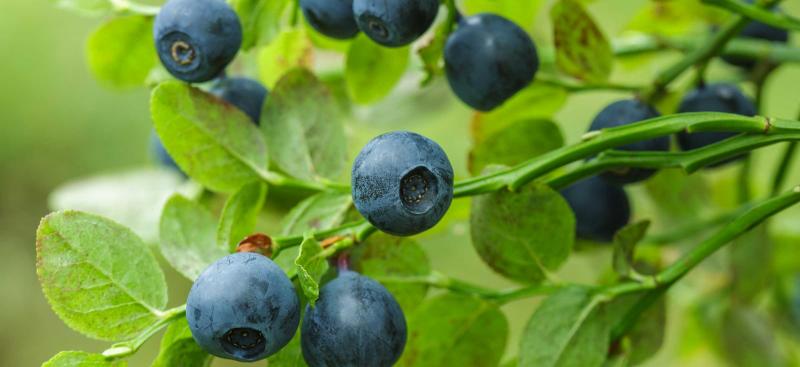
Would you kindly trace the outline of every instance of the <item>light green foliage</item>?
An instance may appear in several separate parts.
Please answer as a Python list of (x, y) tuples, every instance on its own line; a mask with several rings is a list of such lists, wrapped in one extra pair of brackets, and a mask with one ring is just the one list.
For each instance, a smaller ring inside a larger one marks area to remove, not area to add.
[[(646, 310), (625, 337), (628, 342), (625, 358), (631, 365), (638, 365), (649, 359), (658, 352), (664, 343), (667, 313), (667, 306), (666, 297), (661, 297), (657, 302)], [(632, 307), (644, 297), (641, 295), (633, 294), (619, 297), (607, 304), (606, 308), (610, 325), (614, 325), (630, 312)]]
[(237, 190), (243, 185), (259, 179), (267, 168), (267, 150), (263, 139), (249, 117), (238, 109), (205, 92), (178, 82), (165, 82), (152, 91), (151, 112), (156, 130), (167, 150), (184, 172), (208, 188), (219, 192), (231, 192)]
[(402, 78), (409, 64), (410, 52), (409, 47), (387, 48), (375, 43), (363, 35), (359, 35), (351, 44), (346, 56), (345, 73), (348, 92), (353, 102), (360, 104), (368, 104), (376, 102), (387, 96)]
[(610, 332), (604, 309), (589, 289), (576, 287), (565, 289), (547, 298), (538, 308), (528, 323), (523, 335), (520, 350), (520, 367), (547, 367), (551, 366), (568, 367), (584, 367), (601, 366), (605, 360), (608, 349)]
[(65, 323), (77, 331), (96, 339), (118, 341), (134, 335), (155, 321), (167, 302), (165, 278), (155, 258), (143, 241), (130, 230), (105, 218), (77, 211), (64, 211), (51, 214), (43, 219), (37, 232), (37, 272), (43, 289), (53, 309)]
[(310, 67), (312, 59), (313, 50), (311, 42), (303, 29), (290, 29), (282, 31), (268, 46), (261, 49), (258, 56), (259, 77), (263, 84), (269, 88), (274, 88), (276, 84), (284, 74), (293, 69), (299, 67)]
[(550, 16), (554, 27), (554, 41), (556, 49), (556, 63), (561, 71), (576, 78), (590, 82), (602, 82), (609, 78), (613, 64), (613, 52), (607, 39), (589, 14), (577, 0), (558, 0), (551, 10)]
[(418, 307), (428, 293), (428, 286), (424, 284), (403, 282), (410, 277), (427, 275), (431, 272), (430, 263), (422, 247), (412, 239), (396, 237), (384, 234), (375, 234), (364, 243), (355, 248), (351, 254), (352, 267), (361, 274), (381, 282), (390, 292), (401, 306), (404, 312), (408, 314)]
[(542, 6), (547, 2), (543, 0), (520, 1), (516, 0), (462, 0), (463, 8), (466, 14), (471, 15), (479, 13), (493, 13), (501, 15), (508, 18), (516, 23), (524, 29), (528, 30), (533, 27), (534, 22)]
[(143, 85), (152, 68), (156, 65), (157, 59), (151, 34), (153, 25), (153, 18), (144, 16), (124, 16), (110, 19), (98, 28), (89, 38), (87, 44), (87, 57), (89, 66), (97, 79), (116, 87), (134, 87)]
[(343, 171), (347, 162), (346, 153), (346, 143), (341, 112), (328, 89), (310, 71), (303, 69), (293, 69), (280, 80), (270, 95), (264, 107), (261, 126), (265, 138), (268, 144), (270, 154), (275, 165), (283, 171), (294, 177), (310, 181), (339, 178)]
[(300, 344), (301, 333), (297, 332), (290, 342), (276, 354), (268, 358), (268, 367), (306, 367), (307, 365), (304, 360), (302, 355), (301, 342)]
[(215, 234), (216, 221), (208, 210), (198, 204), (179, 195), (175, 195), (165, 204), (160, 224), (161, 252), (173, 268), (190, 280), (195, 280), (206, 267), (228, 254), (226, 244), (217, 245)]
[(327, 271), (329, 267), (327, 260), (324, 256), (320, 256), (322, 249), (320, 243), (311, 236), (306, 236), (301, 245), (298, 256), (295, 261), (297, 275), (304, 295), (310, 304), (314, 305), (319, 296), (320, 286), (319, 284), (322, 277)]
[(623, 228), (616, 233), (613, 240), (614, 245), (613, 266), (616, 272), (622, 276), (628, 276), (634, 269), (634, 256), (635, 247), (644, 237), (650, 225), (650, 221), (641, 221), (629, 225)]
[(473, 197), (470, 223), (473, 246), (484, 261), (495, 271), (511, 279), (522, 282), (536, 283), (545, 280), (549, 272), (556, 270), (569, 256), (575, 237), (575, 218), (569, 206), (560, 194), (545, 185), (534, 183), (515, 193), (504, 191)]
[(423, 303), (409, 319), (409, 339), (404, 353), (398, 365), (403, 366), (439, 366), (448, 365), (468, 367), (497, 366), (500, 362), (508, 336), (508, 320), (495, 304), (468, 296), (452, 294), (444, 294), (430, 299)]
[(272, 0), (268, 1), (258, 0), (231, 0), (230, 4), (237, 13), (242, 24), (243, 37), (242, 48), (247, 50), (255, 46), (271, 42), (279, 33), (284, 19), (291, 2), (288, 0)]
[(111, 2), (108, 0), (50, 0), (53, 2), (59, 7), (75, 11), (86, 15), (95, 16), (103, 15), (107, 13), (112, 9)]
[(199, 346), (193, 339), (188, 323), (185, 318), (180, 318), (170, 324), (162, 339), (159, 353), (155, 361), (153, 362), (152, 367), (207, 367), (211, 365), (212, 357)]
[(252, 233), (255, 227), (259, 214), (263, 207), (267, 194), (267, 185), (261, 182), (254, 182), (244, 186), (233, 194), (227, 200), (220, 219), (217, 231), (217, 243), (224, 248), (227, 248), (229, 252), (233, 252), (240, 241)]
[(125, 361), (108, 361), (101, 355), (77, 351), (65, 351), (59, 353), (55, 356), (43, 364), (42, 367), (124, 367), (128, 365)]

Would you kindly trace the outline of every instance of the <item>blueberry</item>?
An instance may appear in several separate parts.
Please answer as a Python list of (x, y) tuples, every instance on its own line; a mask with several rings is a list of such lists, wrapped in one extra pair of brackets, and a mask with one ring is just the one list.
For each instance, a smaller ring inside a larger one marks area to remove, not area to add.
[[(593, 131), (625, 125), (657, 117), (660, 115), (656, 109), (649, 105), (638, 100), (631, 99), (618, 101), (611, 104), (604, 108), (595, 118), (591, 124), (589, 130)], [(603, 177), (614, 183), (621, 184), (633, 183), (645, 180), (654, 174), (656, 170), (635, 168), (626, 168), (621, 170), (614, 170), (604, 173)], [(661, 137), (633, 143), (618, 148), (616, 149), (637, 152), (646, 151), (668, 151), (670, 146), (670, 141), (668, 137)]]
[(242, 28), (236, 13), (223, 0), (169, 0), (161, 9), (154, 22), (154, 36), (157, 52), (165, 68), (178, 79), (192, 83), (208, 81), (218, 76), (233, 59), (241, 46), (242, 38)]
[[(789, 37), (789, 31), (756, 21), (752, 21), (743, 28), (738, 37), (743, 38), (747, 38), (779, 43), (788, 43)], [(753, 70), (757, 64), (757, 60), (742, 57), (728, 56), (724, 56), (723, 60), (732, 65), (748, 70)], [(752, 0), (746, 0), (747, 3), (752, 3)], [(778, 11), (776, 7), (774, 11)]]
[(353, 14), (353, 0), (300, 0), (300, 6), (306, 19), (311, 26), (322, 34), (332, 38), (341, 39), (347, 39), (352, 38), (358, 34), (359, 30)]
[(253, 79), (245, 78), (228, 78), (227, 77), (219, 80), (209, 92), (232, 104), (247, 114), (256, 124), (260, 124), (260, 117), (264, 102), (268, 95), (268, 90), (261, 84)]
[(299, 326), (300, 310), (298, 298), (291, 282), (281, 269), (269, 259), (257, 253), (237, 253), (225, 257), (208, 267), (195, 282), (188, 296), (186, 316), (195, 341), (208, 352), (219, 357), (241, 361), (254, 361), (262, 359), (277, 352), (291, 340)]
[(164, 167), (183, 173), (182, 171), (175, 161), (171, 156), (166, 150), (157, 134), (152, 131), (151, 136), (150, 143), (152, 154), (158, 163)]
[(574, 212), (576, 220), (576, 232), (578, 238), (601, 242), (611, 242), (615, 233), (628, 224), (630, 217), (630, 204), (627, 194), (620, 186), (614, 185), (596, 175), (578, 182), (560, 192), (562, 194)]
[(310, 367), (332, 366), (330, 367), (366, 366), (375, 367), (392, 366), (401, 356), (407, 340), (406, 320), (399, 305), (392, 295), (381, 285), (375, 281), (351, 271), (340, 271), (339, 276), (321, 289), (320, 297), (315, 307), (307, 306), (301, 330), (301, 342), (303, 357)]
[(526, 32), (514, 23), (500, 16), (492, 14), (480, 14), (462, 19), (458, 28), (448, 39), (445, 46), (444, 55), (446, 75), (453, 91), (463, 102), (475, 109), (482, 111), (489, 111), (500, 105), (532, 82), (539, 67), (539, 61), (535, 44)]
[(368, 143), (357, 156), (352, 171), (352, 195), (356, 208), (369, 222), (382, 231), (399, 236), (406, 236), (420, 233), (434, 226), (446, 212), (452, 202), (453, 194), (453, 169), (446, 154), (438, 144), (420, 135), (409, 132), (392, 132), (377, 137)]
[[(746, 116), (753, 116), (757, 113), (755, 106), (751, 100), (743, 94), (737, 86), (731, 84), (722, 83), (718, 84), (711, 84), (699, 87), (689, 92), (682, 100), (678, 112), (721, 112), (738, 114)], [(701, 148), (724, 140), (737, 135), (737, 133), (719, 132), (703, 132), (690, 134), (682, 131), (678, 136), (678, 143), (682, 150), (687, 151)], [(711, 166), (717, 166), (732, 161), (728, 160)]]
[(353, 0), (353, 11), (358, 27), (370, 38), (379, 44), (389, 47), (398, 47), (410, 44), (427, 31), (433, 23), (437, 15), (439, 7), (439, 0)]

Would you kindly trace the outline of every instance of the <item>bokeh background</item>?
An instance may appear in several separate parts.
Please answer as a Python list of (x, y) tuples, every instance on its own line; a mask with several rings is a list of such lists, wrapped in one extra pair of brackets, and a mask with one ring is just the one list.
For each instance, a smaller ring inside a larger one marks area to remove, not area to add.
[[(148, 151), (151, 126), (148, 109), (148, 91), (143, 88), (123, 91), (108, 89), (94, 80), (87, 69), (84, 48), (86, 37), (99, 23), (98, 19), (80, 16), (43, 1), (0, 1), (0, 191), (0, 366), (37, 366), (61, 350), (103, 351), (109, 344), (90, 340), (68, 329), (50, 309), (40, 289), (35, 272), (35, 230), (41, 217), (48, 213), (48, 194), (64, 182), (104, 172), (114, 172), (154, 165)], [(440, 142), (451, 157), (461, 177), (466, 176), (466, 159), (469, 148), (469, 111), (454, 100), (446, 86), (440, 83), (419, 93), (419, 72), (413, 72), (386, 101), (367, 109), (358, 109), (350, 129), (353, 152), (379, 132), (401, 128), (421, 132)], [(666, 345), (648, 365), (725, 365), (690, 314), (689, 306), (718, 283), (713, 266), (708, 270), (700, 269), (671, 293)], [(433, 268), (455, 277), (498, 288), (512, 285), (483, 266), (473, 252), (464, 220), (468, 202), (457, 204), (445, 225), (420, 239), (433, 263)], [(594, 92), (573, 96), (556, 117), (568, 142), (576, 142), (595, 113), (610, 101), (626, 96), (620, 93)], [(785, 65), (768, 81), (764, 115), (794, 117), (800, 112), (797, 87), (800, 83), (800, 65)], [(600, 0), (588, 3), (588, 8), (610, 38), (622, 32), (647, 0)], [(560, 274), (564, 279), (592, 282), (599, 276), (594, 269), (609, 265), (609, 252), (604, 250), (586, 251), (574, 256)], [(735, 166), (703, 174), (715, 205), (728, 206), (737, 186)], [(512, 328), (507, 356), (514, 356), (520, 332), (538, 300), (516, 302), (505, 307)], [(660, 66), (676, 58), (674, 54), (653, 58), (645, 67), (616, 66), (614, 80), (634, 83), (648, 80)], [(767, 190), (770, 171), (781, 149), (765, 149), (755, 155), (754, 191), (758, 194)], [(170, 305), (182, 304), (190, 284), (164, 266), (170, 285)], [(154, 338), (131, 361), (132, 366), (147, 366), (157, 352), (158, 338)], [(649, 217), (648, 197), (641, 186), (632, 189), (639, 219)], [(537, 41), (548, 42), (549, 26), (545, 10), (539, 17), (534, 32)], [(730, 78), (733, 70), (716, 62), (711, 71), (712, 78)], [(783, 228), (800, 227), (789, 212), (778, 221)], [(800, 1), (785, 1), (786, 11), (800, 16)], [(791, 168), (792, 183), (800, 183), (800, 160)], [(790, 229), (782, 241), (800, 246)], [(265, 231), (278, 225), (268, 221), (259, 225)], [(800, 35), (794, 34), (794, 44), (800, 43)], [(228, 365), (217, 361), (214, 366)]]

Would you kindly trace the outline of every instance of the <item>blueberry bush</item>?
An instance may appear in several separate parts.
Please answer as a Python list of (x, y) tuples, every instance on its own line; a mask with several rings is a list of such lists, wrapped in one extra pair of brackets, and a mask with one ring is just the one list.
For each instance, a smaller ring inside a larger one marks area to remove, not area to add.
[[(780, 66), (800, 62), (800, 49), (788, 43), (800, 20), (785, 12), (777, 0), (679, 0), (646, 2), (633, 32), (611, 40), (580, 0), (169, 0), (159, 6), (123, 0), (59, 0), (60, 6), (105, 19), (86, 42), (89, 66), (97, 79), (112, 88), (149, 88), (153, 128), (152, 151), (162, 168), (158, 174), (122, 174), (60, 189), (52, 199), (55, 212), (43, 218), (36, 234), (37, 275), (52, 309), (68, 326), (88, 337), (111, 343), (101, 352), (64, 351), (43, 366), (121, 366), (149, 340), (161, 336), (160, 350), (152, 366), (209, 366), (216, 357), (273, 366), (626, 366), (647, 363), (664, 345), (668, 304), (686, 276), (702, 266), (723, 267), (723, 279), (708, 279), (713, 294), (695, 302), (700, 326), (710, 328), (708, 341), (734, 365), (773, 366), (799, 364), (800, 277), (772, 263), (796, 252), (779, 253), (774, 239), (782, 234), (773, 217), (800, 202), (800, 187), (787, 183), (800, 135), (800, 120), (761, 114), (768, 80)], [(351, 118), (403, 88), (456, 97), (472, 114), (468, 174), (454, 169), (452, 154), (428, 137), (409, 131), (390, 131), (353, 150)], [(490, 269), (517, 285), (509, 288), (487, 287), (442, 274), (413, 237), (448, 226), (461, 219), (477, 255)], [(590, 91), (615, 91), (627, 96), (598, 111), (589, 111), (582, 140), (568, 146), (554, 117), (568, 97)], [(703, 175), (725, 168), (737, 170), (729, 206), (712, 211), (704, 204)], [(754, 171), (751, 151), (774, 145), (786, 146), (771, 160), (769, 188), (757, 190), (748, 186)], [(515, 347), (508, 346), (511, 326), (502, 306), (528, 298), (538, 299)], [(169, 302), (163, 263), (194, 283), (185, 301)], [(563, 272), (564, 265), (580, 254), (592, 253), (593, 282)], [(653, 78), (634, 84), (616, 82), (615, 68), (652, 68)], [(82, 203), (81, 196), (109, 185), (126, 194), (129, 203), (110, 195)], [(549, 16), (551, 38), (532, 34), (531, 23)], [(280, 231), (265, 231), (264, 221), (280, 221)], [(652, 63), (652, 56), (673, 54), (668, 63)], [(643, 196), (654, 209), (637, 214)], [(132, 201), (138, 210), (122, 210)]]

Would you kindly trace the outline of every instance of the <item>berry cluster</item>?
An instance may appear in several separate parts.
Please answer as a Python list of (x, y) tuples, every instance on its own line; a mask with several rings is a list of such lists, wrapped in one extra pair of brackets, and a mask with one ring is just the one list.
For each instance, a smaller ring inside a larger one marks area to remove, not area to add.
[[(601, 242), (608, 242), (612, 240), (615, 233), (627, 224), (630, 218), (630, 203), (622, 185), (644, 181), (654, 174), (655, 170), (635, 168), (624, 168), (619, 170), (611, 170), (595, 177), (581, 181), (561, 192), (575, 213), (577, 226), (577, 236), (583, 239)], [(737, 86), (730, 84), (703, 84), (685, 94), (678, 109), (678, 113), (695, 112), (721, 112), (752, 116), (756, 115), (756, 109), (753, 103)], [(657, 110), (641, 101), (633, 99), (615, 102), (606, 107), (595, 118), (588, 130), (593, 131), (630, 124), (660, 116)], [(737, 135), (732, 133), (701, 132), (695, 133), (681, 132), (677, 137), (678, 146), (685, 151), (699, 149)], [(617, 149), (629, 151), (670, 151), (670, 140), (666, 137), (660, 137), (623, 146)], [(731, 162), (735, 158), (710, 166), (715, 167)]]

